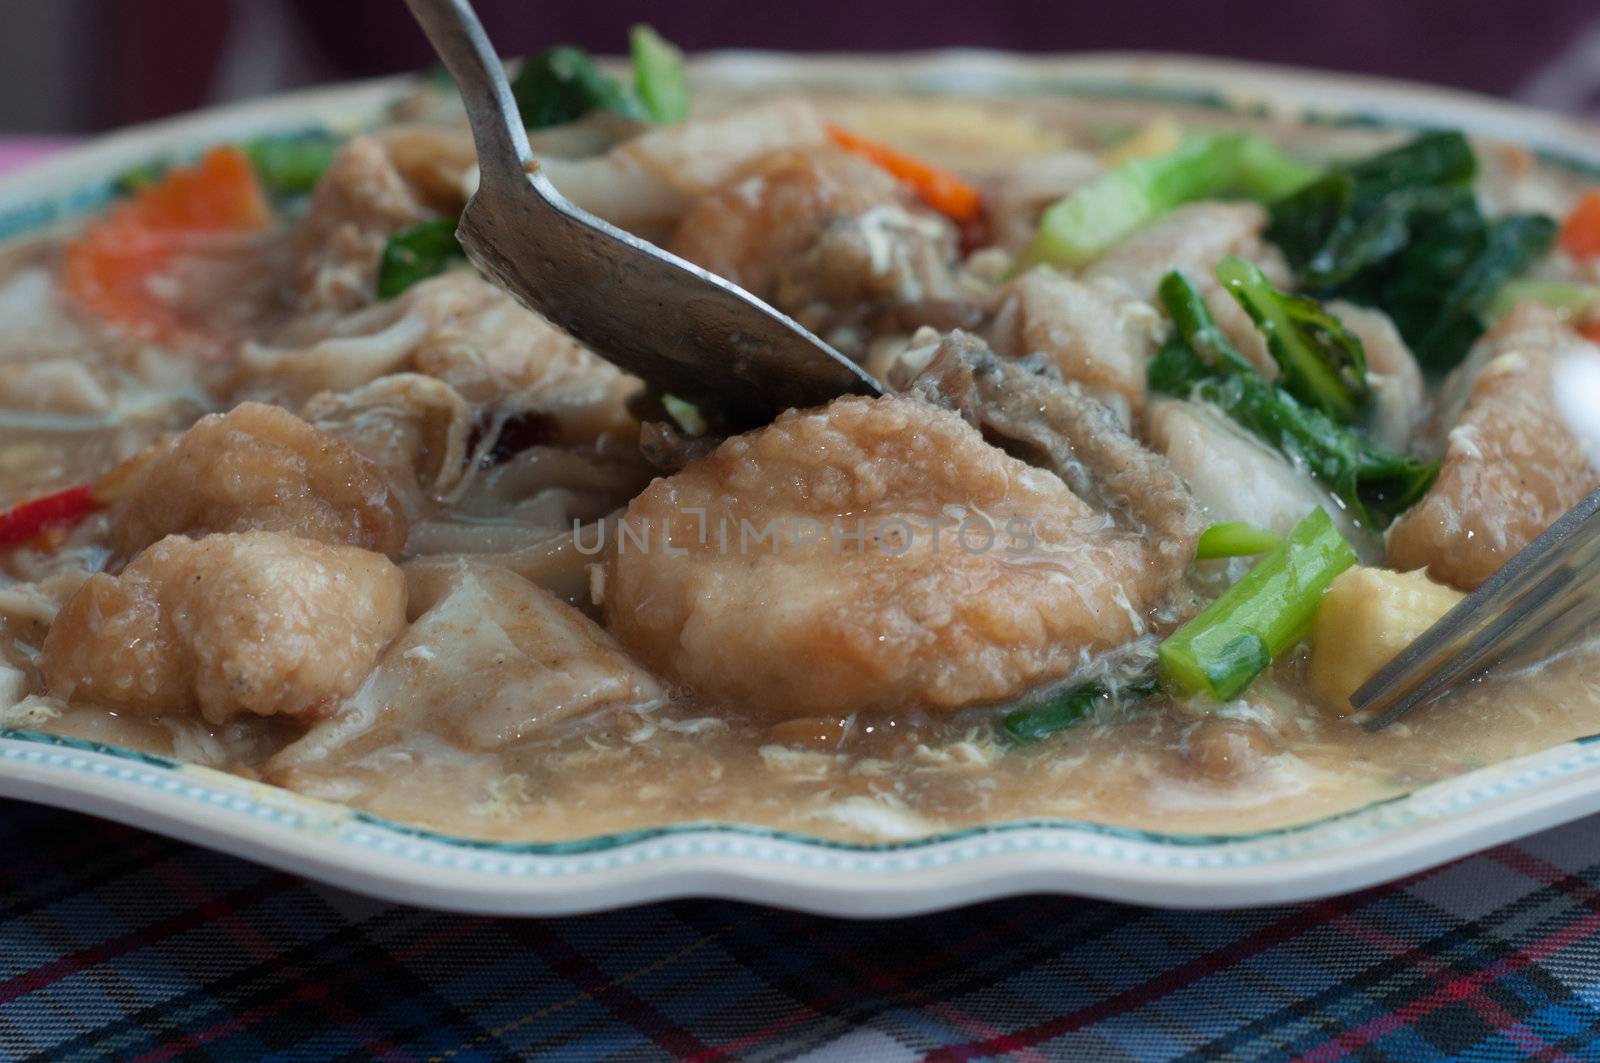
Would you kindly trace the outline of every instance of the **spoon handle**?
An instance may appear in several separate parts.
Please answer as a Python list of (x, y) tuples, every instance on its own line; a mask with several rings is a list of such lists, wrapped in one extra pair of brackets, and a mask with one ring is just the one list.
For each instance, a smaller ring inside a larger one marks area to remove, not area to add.
[(410, 9), (455, 82), (465, 105), (479, 159), (480, 181), (500, 181), (513, 174), (523, 182), (531, 151), (503, 66), (468, 0), (406, 0)]

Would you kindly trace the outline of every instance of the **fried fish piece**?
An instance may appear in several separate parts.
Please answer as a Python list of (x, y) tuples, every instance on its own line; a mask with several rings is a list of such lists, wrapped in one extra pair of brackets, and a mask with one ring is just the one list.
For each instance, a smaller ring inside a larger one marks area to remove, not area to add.
[[(1055, 475), (995, 449), (956, 413), (910, 397), (850, 398), (819, 409), (787, 412), (768, 427), (731, 439), (671, 477), (658, 480), (630, 504), (609, 563), (604, 604), (608, 626), (646, 664), (710, 700), (737, 703), (772, 719), (918, 707), (942, 711), (1009, 698), (1078, 669), (1089, 655), (1124, 643), (1145, 631), (1170, 588), (1171, 574), (1153, 538), (1090, 506)], [(1131, 469), (1120, 487), (1136, 492)]]
[(402, 572), (379, 553), (266, 531), (215, 535), (196, 540), (172, 535), (139, 554), (119, 575), (94, 574), (64, 603), (45, 638), (40, 665), (51, 695), (150, 716), (196, 711), (216, 725), (243, 714), (313, 716), (355, 691), (405, 621), (406, 591)]
[(402, 506), (385, 471), (346, 442), (278, 407), (244, 402), (227, 413), (205, 416), (185, 432), (154, 446), (110, 474), (101, 492), (112, 497), (110, 538), (118, 556), (125, 559), (169, 535), (198, 535), (259, 529), (283, 532), (327, 543), (355, 546), (398, 558), (409, 530)]

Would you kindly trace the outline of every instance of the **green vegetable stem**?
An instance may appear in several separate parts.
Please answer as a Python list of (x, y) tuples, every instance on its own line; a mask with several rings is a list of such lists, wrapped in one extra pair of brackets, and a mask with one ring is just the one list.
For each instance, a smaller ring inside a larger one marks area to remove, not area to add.
[(647, 25), (639, 24), (630, 31), (630, 51), (637, 95), (650, 119), (659, 124), (677, 123), (686, 119), (689, 111), (689, 99), (682, 53)]
[(1042, 263), (1078, 268), (1086, 265), (1136, 229), (1188, 202), (1233, 193), (1266, 199), (1285, 194), (1315, 177), (1318, 171), (1286, 155), (1267, 142), (1247, 133), (1192, 134), (1171, 151), (1157, 156), (1134, 159), (1117, 166), (1046, 209), (1037, 235), (1022, 257), (1023, 266)]
[(1238, 423), (1318, 477), (1368, 527), (1379, 531), (1423, 496), (1437, 472), (1438, 465), (1392, 451), (1339, 424), (1315, 408), (1303, 404), (1286, 390), (1264, 380), (1214, 323), (1199, 291), (1180, 271), (1172, 271), (1161, 281), (1160, 295), (1176, 325), (1174, 336), (1159, 350), (1148, 371), (1149, 387), (1161, 393), (1213, 403)]
[(1260, 560), (1240, 581), (1160, 644), (1157, 663), (1163, 682), (1181, 697), (1201, 696), (1217, 703), (1237, 697), (1259, 673), (1302, 638), (1309, 629), (1320, 600), (1336, 576), (1357, 562), (1354, 551), (1338, 532), (1328, 514), (1319, 507), (1297, 525), (1288, 538)]
[(1370, 396), (1363, 345), (1338, 319), (1310, 297), (1283, 292), (1272, 285), (1258, 267), (1236, 256), (1228, 256), (1217, 267), (1216, 276), (1246, 311), (1266, 339), (1268, 349), (1280, 369), (1285, 387), (1294, 397), (1340, 423), (1351, 424), (1359, 419)]

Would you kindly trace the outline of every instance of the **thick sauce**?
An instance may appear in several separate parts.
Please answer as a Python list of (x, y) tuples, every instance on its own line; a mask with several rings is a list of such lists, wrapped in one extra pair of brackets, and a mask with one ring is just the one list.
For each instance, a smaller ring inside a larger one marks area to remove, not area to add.
[[(1564, 741), (1600, 733), (1600, 645), (1590, 643), (1529, 673), (1493, 678), (1375, 735), (1294, 695), (1294, 661), (1221, 712), (1204, 719), (1164, 705), (1089, 724), (1018, 751), (981, 718), (939, 722), (853, 718), (842, 741), (830, 732), (811, 741), (777, 741), (771, 731), (731, 713), (674, 703), (626, 720), (592, 721), (559, 739), (533, 742), (503, 755), (473, 754), (428, 740), (370, 747), (323, 769), (290, 771), (278, 781), (299, 791), (448, 832), (495, 839), (568, 839), (688, 821), (742, 822), (855, 841), (894, 839), (1007, 820), (1054, 817), (1172, 833), (1232, 833), (1286, 826), (1346, 811)], [(204, 743), (186, 727), (182, 745), (158, 728), (134, 729), (98, 710), (73, 710), (44, 726), (51, 732), (172, 754)], [(270, 736), (254, 735), (239, 747), (273, 748)]]

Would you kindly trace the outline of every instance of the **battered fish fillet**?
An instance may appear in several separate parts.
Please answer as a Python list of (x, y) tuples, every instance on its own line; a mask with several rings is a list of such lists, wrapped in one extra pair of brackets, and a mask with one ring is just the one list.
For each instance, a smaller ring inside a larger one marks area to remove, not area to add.
[(774, 151), (756, 159), (719, 188), (695, 201), (679, 224), (671, 250), (765, 298), (772, 296), (784, 267), (813, 244), (831, 219), (856, 216), (873, 208), (902, 202), (902, 193), (894, 177), (867, 160), (834, 148)]
[(166, 536), (263, 529), (284, 532), (327, 543), (353, 545), (398, 558), (407, 538), (408, 522), (387, 473), (350, 444), (277, 407), (244, 402), (227, 413), (206, 416), (182, 434), (150, 448), (107, 476), (100, 489), (113, 498), (110, 535), (119, 557), (128, 558)]
[(330, 710), (339, 699), (353, 693), (405, 622), (406, 590), (402, 572), (379, 553), (255, 530), (242, 534), (216, 534), (197, 541), (173, 536), (145, 550), (119, 575), (95, 574), (61, 607), (45, 639), (40, 663), (49, 691), (56, 696), (142, 715), (178, 714), (197, 710), (214, 725), (244, 714), (301, 716)]
[(989, 335), (996, 350), (1008, 356), (1044, 355), (1065, 379), (1079, 381), (1091, 394), (1122, 414), (1125, 424), (1141, 418), (1146, 400), (1146, 365), (1156, 345), (1153, 311), (1145, 318), (1107, 297), (1106, 292), (1043, 267), (1028, 271), (1008, 285)]
[[(1146, 630), (1171, 588), (1161, 546), (1083, 501), (1058, 477), (994, 449), (956, 413), (911, 397), (849, 398), (820, 409), (788, 412), (766, 428), (733, 438), (673, 476), (655, 482), (629, 505), (607, 572), (604, 607), (609, 628), (647, 665), (709, 700), (740, 704), (772, 719), (914, 706), (941, 711), (1014, 698), (1036, 684), (1071, 674), (1093, 653), (1124, 643)], [(1192, 557), (1192, 543), (1164, 545)]]
[[(1597, 358), (1591, 349), (1566, 353), (1532, 347), (1504, 351), (1488, 362), (1473, 382), (1461, 418), (1449, 432), (1439, 477), (1424, 498), (1393, 525), (1386, 540), (1389, 566), (1406, 571), (1426, 567), (1431, 577), (1464, 590), (1474, 589), (1600, 483), (1600, 475), (1566, 422), (1556, 394), (1553, 374), (1561, 358)], [(1495, 346), (1500, 330), (1518, 323), (1507, 321), (1482, 342)]]

